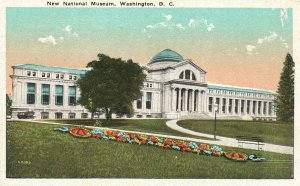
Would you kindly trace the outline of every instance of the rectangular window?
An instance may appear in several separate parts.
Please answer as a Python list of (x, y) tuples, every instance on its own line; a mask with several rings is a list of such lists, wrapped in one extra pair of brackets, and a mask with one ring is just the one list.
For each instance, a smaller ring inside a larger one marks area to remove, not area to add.
[(238, 114), (238, 108), (239, 106), (237, 98), (235, 101), (235, 110), (234, 108), (236, 114), (237, 112)]
[(42, 84), (41, 99), (41, 104), (44, 105), (49, 105), (50, 95), (50, 85), (48, 84)]
[(76, 80), (77, 78), (77, 76), (74, 76), (73, 79)]
[(35, 76), (36, 76), (36, 72), (33, 72), (32, 75)]
[(64, 75), (62, 73), (60, 77), (62, 79), (64, 79)]
[(262, 104), (261, 103), (263, 102), (259, 101), (258, 102), (258, 114), (261, 114), (261, 108)]
[(137, 109), (141, 109), (142, 107), (142, 97), (140, 96), (136, 101), (136, 105)]
[(212, 110), (213, 98), (211, 97), (209, 97), (209, 103), (208, 108), (209, 112), (212, 112)]
[(152, 92), (147, 92), (146, 95), (146, 109), (151, 109), (152, 97)]
[(247, 114), (251, 113), (250, 112), (250, 100), (247, 100)]
[(241, 100), (241, 113), (244, 113), (244, 107), (245, 101), (243, 100)]
[(56, 74), (56, 79), (59, 79), (59, 74)]
[(252, 113), (255, 114), (256, 114), (256, 103), (258, 102), (254, 101), (253, 102), (253, 108)]
[(69, 105), (74, 105), (72, 106), (76, 105), (76, 86), (69, 86)]
[(218, 112), (219, 112), (219, 107), (220, 109), (219, 105), (220, 107), (220, 98), (216, 98), (216, 105), (218, 105), (218, 106), (215, 111)]
[(31, 76), (31, 71), (27, 71), (27, 76)]
[(229, 99), (229, 107), (228, 108), (230, 114), (232, 111), (232, 99)]
[(55, 88), (55, 104), (58, 105), (63, 105), (63, 90), (64, 92), (63, 87), (62, 85), (56, 85)]
[(225, 113), (226, 103), (226, 98), (221, 99), (223, 100), (222, 107), (222, 113)]
[(42, 77), (45, 77), (45, 73), (43, 71), (42, 73)]
[(50, 78), (50, 73), (47, 73), (47, 78)]
[(34, 83), (27, 83), (27, 104), (35, 104), (35, 100), (36, 84)]
[(69, 75), (69, 80), (72, 80), (72, 75)]
[(266, 106), (267, 108), (267, 102), (263, 102), (264, 105), (263, 110), (263, 114), (266, 115), (267, 110)]

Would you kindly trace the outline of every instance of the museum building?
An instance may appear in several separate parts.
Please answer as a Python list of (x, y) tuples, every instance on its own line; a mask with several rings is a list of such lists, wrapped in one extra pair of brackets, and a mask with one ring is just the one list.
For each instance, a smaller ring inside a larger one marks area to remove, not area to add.
[[(205, 76), (206, 72), (198, 66), (191, 60), (185, 59), (178, 53), (169, 49), (165, 49), (154, 56), (145, 67), (143, 65), (143, 70), (146, 75), (144, 86), (141, 91), (142, 95), (133, 102), (134, 113), (133, 117), (145, 118), (149, 117), (181, 119), (193, 118), (196, 119), (208, 119), (213, 118), (216, 112), (219, 119), (243, 119), (247, 120), (258, 119), (275, 120), (276, 116), (274, 107), (275, 93), (271, 91), (259, 89), (207, 83)], [(77, 103), (80, 96), (80, 91), (76, 84), (76, 80), (86, 73), (88, 69), (75, 69), (28, 64), (22, 64), (13, 66), (12, 85), (12, 106), (13, 112), (12, 117), (17, 118), (18, 113), (33, 111), (36, 119), (61, 118), (89, 118), (90, 114), (87, 109)], [(100, 117), (104, 117), (103, 113)]]

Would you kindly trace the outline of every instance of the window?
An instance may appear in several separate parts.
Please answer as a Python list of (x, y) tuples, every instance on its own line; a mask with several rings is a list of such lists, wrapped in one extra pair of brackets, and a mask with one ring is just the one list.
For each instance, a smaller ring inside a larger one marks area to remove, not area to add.
[(32, 75), (35, 76), (36, 76), (36, 72), (32, 72)]
[(73, 79), (76, 80), (77, 78), (77, 76), (74, 76)]
[(45, 77), (45, 73), (43, 71), (42, 76), (43, 77)]
[(216, 98), (216, 105), (218, 106), (215, 111), (218, 112), (219, 112), (220, 98)]
[(150, 89), (152, 86), (152, 84), (150, 84)]
[(62, 79), (64, 79), (64, 75), (62, 73), (60, 77)]
[(56, 79), (59, 79), (59, 74), (56, 74)]
[(27, 83), (27, 104), (35, 104), (35, 98), (36, 84), (34, 83)]
[(183, 73), (182, 71), (179, 77), (179, 79), (183, 79)]
[(267, 105), (267, 102), (263, 102), (264, 107), (263, 108), (263, 114), (265, 115), (267, 111), (267, 107), (266, 109)]
[(232, 99), (229, 99), (229, 105), (228, 110), (231, 114), (232, 110)]
[(247, 100), (247, 114), (251, 113), (250, 112), (250, 100)]
[(142, 100), (141, 95), (136, 101), (136, 105), (137, 109), (141, 109), (142, 107)]
[(235, 113), (238, 113), (239, 102), (236, 98), (235, 103)]
[(192, 80), (196, 80), (194, 73), (192, 73)]
[(188, 79), (189, 81), (190, 77), (190, 70), (185, 70), (185, 79)]
[(76, 115), (75, 113), (69, 113), (68, 116), (69, 114), (69, 119), (74, 119)]
[(72, 106), (76, 105), (76, 86), (69, 86), (69, 105), (74, 105)]
[(55, 104), (58, 105), (63, 105), (63, 86), (61, 85), (56, 85), (55, 88)]
[(41, 99), (41, 104), (44, 105), (49, 105), (50, 95), (50, 85), (48, 84), (42, 84)]
[(244, 113), (244, 108), (245, 100), (241, 100), (241, 112)]
[(27, 71), (27, 76), (31, 76), (31, 71)]
[(81, 118), (88, 118), (88, 113), (81, 113)]
[(60, 112), (56, 112), (55, 114), (55, 118), (58, 119), (62, 119), (63, 115), (64, 114)]
[(209, 97), (209, 105), (208, 106), (209, 112), (212, 112), (212, 103), (213, 105), (212, 101), (213, 103), (213, 98), (211, 97)]
[(226, 103), (226, 98), (221, 99), (223, 100), (222, 107), (222, 113), (225, 113)]
[(254, 101), (253, 102), (253, 106), (252, 113), (255, 114), (256, 114), (256, 103), (258, 102)]
[(47, 73), (47, 78), (50, 78), (50, 73)]
[(41, 112), (41, 119), (49, 119), (49, 112)]
[(258, 114), (261, 114), (261, 110), (262, 102), (260, 101), (258, 101)]
[(151, 109), (152, 96), (152, 92), (147, 92), (146, 95), (146, 109)]
[(69, 80), (72, 80), (72, 75), (69, 75)]

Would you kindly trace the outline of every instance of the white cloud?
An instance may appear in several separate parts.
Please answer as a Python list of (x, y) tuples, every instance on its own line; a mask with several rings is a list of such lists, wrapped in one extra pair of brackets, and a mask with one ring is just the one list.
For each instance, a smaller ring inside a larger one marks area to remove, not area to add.
[(176, 24), (176, 27), (182, 30), (184, 30), (185, 29), (182, 24)]
[(280, 12), (280, 19), (282, 27), (284, 27), (285, 20), (288, 18), (287, 11), (287, 9), (281, 9)]
[(195, 21), (194, 19), (190, 19), (188, 25), (190, 27), (194, 25)]
[(213, 30), (212, 29), (216, 28), (215, 27), (211, 22), (208, 26), (207, 24), (207, 29), (209, 32)]
[(63, 30), (67, 32), (67, 33), (71, 33), (72, 29), (73, 28), (69, 25), (67, 25)]
[(270, 34), (265, 36), (261, 38), (258, 38), (257, 43), (259, 44), (263, 44), (265, 41), (270, 42), (276, 40), (278, 38), (278, 34), (275, 32), (270, 32)]
[(63, 31), (64, 31), (69, 34), (75, 37), (79, 37), (79, 34), (78, 33), (73, 31), (73, 29), (71, 25), (68, 25), (64, 27)]
[(252, 53), (256, 50), (256, 46), (252, 45), (246, 45), (246, 49), (248, 54), (254, 54)]
[(57, 43), (55, 37), (51, 35), (50, 35), (46, 37), (42, 37), (38, 38), (38, 41), (42, 43), (49, 44), (51, 44), (56, 45)]
[(63, 38), (62, 36), (58, 38), (62, 41), (64, 40), (64, 37)]
[(191, 27), (196, 27), (196, 25), (205, 26), (208, 32), (209, 30), (209, 32), (212, 31), (215, 27), (216, 26), (212, 23), (209, 23), (207, 19), (203, 19), (203, 18), (199, 20), (191, 19), (189, 19), (188, 26)]
[(168, 14), (169, 15), (163, 15), (166, 19), (168, 21), (172, 19), (172, 15)]

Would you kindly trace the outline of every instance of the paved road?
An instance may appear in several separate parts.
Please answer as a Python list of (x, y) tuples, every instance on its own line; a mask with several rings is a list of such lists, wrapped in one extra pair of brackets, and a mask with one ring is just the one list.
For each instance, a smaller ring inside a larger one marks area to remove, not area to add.
[[(209, 134), (201, 133), (190, 130), (177, 125), (177, 121), (179, 120), (171, 120), (166, 122), (166, 125), (170, 128), (177, 131), (188, 134), (201, 137), (214, 138), (214, 136)], [(237, 140), (233, 138), (232, 138), (217, 136), (217, 141), (207, 140), (198, 139), (199, 142), (214, 144), (219, 145), (237, 147), (238, 145)], [(293, 154), (293, 147), (288, 146), (278, 145), (267, 143), (263, 143), (265, 144), (263, 148), (264, 151), (276, 152), (286, 154)], [(245, 144), (242, 148), (257, 149), (257, 145), (251, 144)]]

